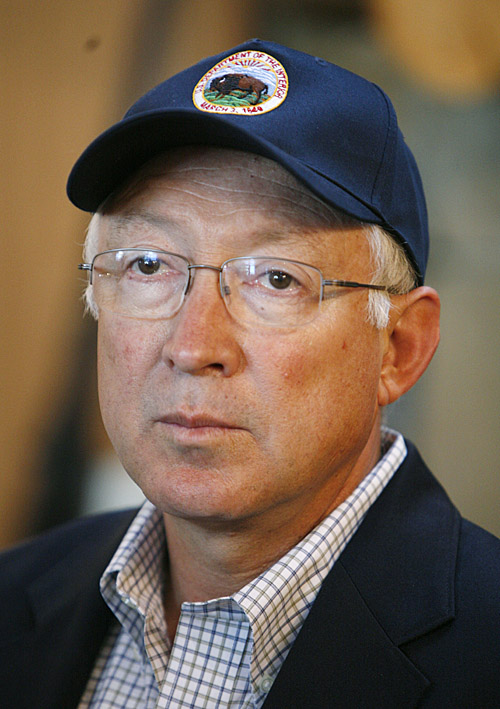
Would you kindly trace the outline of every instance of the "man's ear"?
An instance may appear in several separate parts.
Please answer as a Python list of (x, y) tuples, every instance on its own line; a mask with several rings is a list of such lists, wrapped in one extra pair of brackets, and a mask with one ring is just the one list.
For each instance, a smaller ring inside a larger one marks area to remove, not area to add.
[(407, 294), (392, 297), (393, 307), (390, 314), (390, 320), (386, 332), (386, 341), (378, 393), (378, 403), (382, 407), (395, 401), (413, 386), (426, 369), (439, 343), (439, 325), (440, 303), (438, 294), (434, 289), (424, 286), (415, 289)]

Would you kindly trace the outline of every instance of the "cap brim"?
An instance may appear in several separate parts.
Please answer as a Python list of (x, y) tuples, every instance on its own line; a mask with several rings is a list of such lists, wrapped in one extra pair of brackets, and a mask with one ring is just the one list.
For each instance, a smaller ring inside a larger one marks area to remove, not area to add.
[(195, 110), (163, 109), (129, 117), (109, 129), (96, 139), (84, 152), (74, 166), (68, 179), (67, 190), (69, 198), (75, 205), (84, 211), (95, 212), (107, 197), (121, 186), (125, 180), (151, 159), (168, 149), (191, 145), (211, 145), (236, 149), (258, 154), (273, 160), (280, 164), (322, 199), (351, 216), (371, 223), (384, 224), (384, 220), (373, 209), (332, 179), (320, 173), (296, 157), (268, 142), (254, 131), (248, 131), (222, 116), (215, 116)]

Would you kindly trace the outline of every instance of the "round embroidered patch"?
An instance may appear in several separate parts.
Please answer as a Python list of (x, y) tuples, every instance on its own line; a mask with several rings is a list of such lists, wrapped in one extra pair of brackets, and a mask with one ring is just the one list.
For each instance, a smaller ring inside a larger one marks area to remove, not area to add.
[(256, 115), (268, 112), (276, 108), (285, 100), (288, 89), (288, 77), (281, 63), (266, 53), (254, 50), (236, 52), (221, 61), (203, 75), (193, 91), (193, 100), (195, 107), (202, 111), (221, 114)]

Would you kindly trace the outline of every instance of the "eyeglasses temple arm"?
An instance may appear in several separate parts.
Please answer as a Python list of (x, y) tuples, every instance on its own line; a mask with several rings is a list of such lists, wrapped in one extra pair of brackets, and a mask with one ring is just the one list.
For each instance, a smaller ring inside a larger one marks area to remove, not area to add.
[(386, 291), (388, 290), (385, 286), (372, 284), (368, 284), (351, 281), (343, 280), (324, 280), (323, 283), (324, 286), (335, 286), (339, 287), (360, 288), (365, 288), (382, 291)]

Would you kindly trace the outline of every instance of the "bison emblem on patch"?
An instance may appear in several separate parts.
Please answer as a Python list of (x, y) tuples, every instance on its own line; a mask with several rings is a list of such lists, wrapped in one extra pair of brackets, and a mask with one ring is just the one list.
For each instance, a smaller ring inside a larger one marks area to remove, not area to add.
[(214, 78), (210, 84), (210, 91), (215, 91), (219, 97), (226, 96), (230, 94), (236, 95), (240, 92), (247, 97), (254, 92), (255, 100), (250, 102), (254, 105), (260, 102), (263, 94), (268, 95), (268, 87), (264, 82), (257, 78), (247, 74), (233, 73), (230, 73)]

